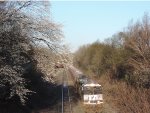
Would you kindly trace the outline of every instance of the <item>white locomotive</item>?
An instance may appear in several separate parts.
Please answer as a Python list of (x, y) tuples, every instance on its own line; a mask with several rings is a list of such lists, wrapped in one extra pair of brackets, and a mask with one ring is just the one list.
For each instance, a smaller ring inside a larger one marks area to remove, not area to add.
[(100, 85), (96, 83), (86, 83), (82, 85), (83, 94), (82, 92), (83, 96), (82, 94), (83, 98), (84, 104), (99, 104), (103, 103), (103, 98), (101, 85)]
[(83, 75), (83, 73), (75, 68), (73, 67), (71, 67), (70, 70), (71, 74), (73, 77), (76, 89), (82, 98), (83, 99), (83, 103), (86, 104), (102, 104), (103, 102), (102, 86), (99, 84), (95, 82), (94, 82), (85, 75)]

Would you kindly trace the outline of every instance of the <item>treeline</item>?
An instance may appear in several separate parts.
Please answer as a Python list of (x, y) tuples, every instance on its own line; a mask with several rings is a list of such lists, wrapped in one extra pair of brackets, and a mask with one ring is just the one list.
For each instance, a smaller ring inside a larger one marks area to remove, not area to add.
[[(61, 41), (63, 37), (60, 25), (51, 21), (50, 12), (49, 13), (50, 3), (47, 1), (40, 2), (30, 1), (1, 1), (0, 4), (0, 112), (3, 113), (28, 113), (32, 109), (36, 108), (40, 104), (44, 107), (44, 99), (50, 95), (50, 84), (44, 79), (47, 74), (43, 71), (45, 67), (41, 68), (40, 66), (45, 62), (43, 58), (44, 54), (48, 59), (47, 61), (50, 65), (55, 61), (52, 59), (57, 59), (56, 57), (59, 52), (63, 51)], [(41, 50), (41, 46), (43, 46), (43, 50)]]
[(75, 53), (74, 62), (75, 65), (83, 70), (88, 72), (91, 75), (99, 77), (103, 75), (109, 76), (112, 79), (119, 80), (123, 80), (132, 85), (135, 86), (143, 87), (148, 88), (150, 87), (150, 19), (148, 15), (149, 14), (145, 14), (142, 19), (142, 20), (135, 23), (130, 24), (125, 30), (118, 33), (114, 35), (110, 38), (104, 41), (103, 43), (98, 41), (92, 44), (83, 46), (79, 48), (79, 50)]

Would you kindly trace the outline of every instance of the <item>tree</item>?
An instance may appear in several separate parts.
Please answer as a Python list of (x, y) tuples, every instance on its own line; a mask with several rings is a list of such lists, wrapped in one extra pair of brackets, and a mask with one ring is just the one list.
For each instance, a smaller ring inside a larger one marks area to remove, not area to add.
[(0, 97), (0, 103), (10, 102), (8, 101), (15, 99), (20, 102), (23, 106), (24, 105), (27, 99), (28, 95), (32, 93), (33, 91), (28, 88), (27, 85), (29, 84), (30, 80), (30, 73), (37, 70), (37, 62), (35, 58), (34, 59), (35, 52), (34, 48), (46, 44), (54, 54), (61, 52), (62, 45), (61, 44), (61, 39), (63, 36), (61, 31), (59, 25), (51, 21), (47, 10), (48, 10), (49, 6), (47, 6), (47, 3), (43, 2), (37, 2), (27, 1), (23, 2), (17, 1), (2, 1), (4, 2), (0, 2), (0, 92), (1, 90)]
[(142, 22), (138, 22), (135, 24), (130, 26), (128, 32), (127, 31), (126, 35), (128, 38), (126, 40), (125, 46), (134, 52), (134, 54), (129, 60), (129, 64), (134, 67), (134, 72), (133, 76), (136, 82), (139, 86), (149, 87), (150, 85), (150, 53), (150, 26), (149, 17), (146, 13), (143, 18)]

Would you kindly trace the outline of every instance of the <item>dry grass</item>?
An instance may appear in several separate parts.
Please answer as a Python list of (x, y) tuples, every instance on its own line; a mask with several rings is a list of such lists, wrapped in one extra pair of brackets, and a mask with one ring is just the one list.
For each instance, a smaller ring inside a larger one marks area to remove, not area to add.
[(123, 81), (119, 82), (117, 81), (113, 82), (108, 78), (106, 76), (102, 76), (100, 79), (100, 83), (101, 83), (103, 87), (104, 99), (105, 103), (109, 104), (115, 112), (120, 113), (149, 113), (150, 109), (150, 89), (133, 88), (133, 87), (126, 85), (126, 83), (122, 82)]

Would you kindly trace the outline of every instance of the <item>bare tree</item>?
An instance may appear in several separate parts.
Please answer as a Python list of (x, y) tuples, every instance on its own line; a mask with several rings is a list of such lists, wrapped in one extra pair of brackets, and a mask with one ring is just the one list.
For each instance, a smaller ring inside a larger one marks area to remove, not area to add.
[(129, 31), (127, 33), (127, 38), (128, 36), (126, 43), (125, 43), (127, 47), (131, 49), (134, 54), (130, 59), (129, 62), (135, 69), (134, 74), (138, 84), (143, 86), (149, 86), (150, 84), (150, 24), (149, 19), (150, 19), (148, 15), (146, 13), (143, 18), (142, 22), (138, 22), (134, 25), (132, 25), (129, 27)]

